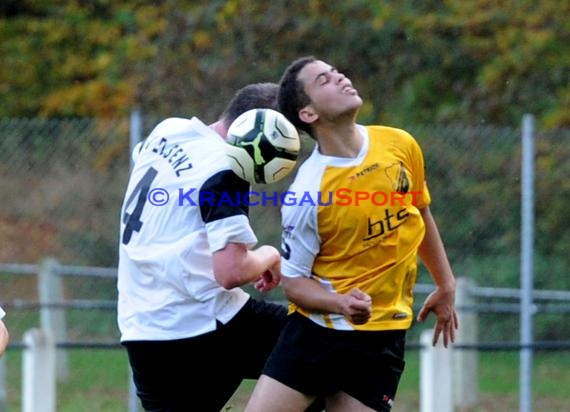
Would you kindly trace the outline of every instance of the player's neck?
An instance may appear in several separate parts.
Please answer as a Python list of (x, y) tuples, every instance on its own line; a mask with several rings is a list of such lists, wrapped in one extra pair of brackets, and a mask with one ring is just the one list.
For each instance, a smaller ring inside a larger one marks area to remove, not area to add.
[(343, 125), (332, 125), (332, 127), (320, 127), (316, 134), (319, 145), (319, 150), (323, 155), (336, 157), (351, 158), (357, 157), (360, 152), (363, 142), (362, 137), (358, 131), (355, 122)]
[(210, 124), (209, 127), (219, 134), (224, 140), (227, 136), (227, 131), (228, 129), (225, 124), (222, 120), (219, 120), (214, 123)]

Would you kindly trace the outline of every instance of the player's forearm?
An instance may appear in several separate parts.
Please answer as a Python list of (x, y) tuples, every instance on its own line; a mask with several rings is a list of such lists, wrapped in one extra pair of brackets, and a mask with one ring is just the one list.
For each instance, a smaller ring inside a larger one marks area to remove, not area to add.
[(290, 278), (282, 277), (282, 285), (287, 298), (298, 306), (309, 311), (323, 313), (342, 313), (341, 303), (338, 295), (327, 290), (313, 279), (302, 277)]
[(278, 250), (272, 246), (264, 245), (253, 251), (248, 251), (244, 267), (244, 274), (245, 278), (243, 284), (254, 282), (256, 280), (266, 271), (270, 269), (277, 272), (279, 276), (281, 275), (280, 270), (280, 264), (281, 256)]
[(455, 280), (438, 228), (428, 207), (420, 209), (425, 225), (425, 236), (419, 247), (418, 253), (424, 264), (430, 273), (437, 287), (446, 291), (455, 291)]
[(230, 289), (254, 282), (267, 270), (271, 268), (279, 268), (280, 255), (277, 249), (271, 246), (264, 246), (252, 251), (247, 249), (246, 245), (240, 244), (230, 243), (224, 249), (214, 253), (214, 275), (217, 281), (226, 289)]

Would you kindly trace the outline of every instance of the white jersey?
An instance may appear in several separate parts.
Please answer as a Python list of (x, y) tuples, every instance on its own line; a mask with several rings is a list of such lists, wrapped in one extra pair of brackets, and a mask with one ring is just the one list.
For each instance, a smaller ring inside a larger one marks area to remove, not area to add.
[(4, 310), (0, 307), (0, 320), (4, 318), (5, 314)]
[(120, 243), (118, 273), (118, 322), (122, 341), (145, 340), (172, 340), (200, 335), (215, 329), (217, 320), (226, 324), (243, 306), (250, 296), (239, 288), (227, 290), (218, 284), (213, 275), (213, 252), (222, 249), (230, 242), (243, 243), (251, 247), (257, 242), (247, 216), (247, 208), (239, 202), (239, 197), (249, 191), (249, 185), (231, 172), (225, 154), (224, 139), (195, 117), (191, 119), (169, 118), (158, 124), (145, 141), (137, 146), (133, 155), (134, 163), (121, 213)]

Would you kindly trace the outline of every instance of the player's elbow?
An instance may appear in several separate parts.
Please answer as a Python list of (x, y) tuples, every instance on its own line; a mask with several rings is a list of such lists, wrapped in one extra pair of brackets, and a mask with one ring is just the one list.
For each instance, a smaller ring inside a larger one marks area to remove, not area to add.
[(303, 281), (298, 280), (302, 278), (290, 278), (283, 276), (282, 279), (281, 284), (285, 295), (288, 300), (298, 305), (301, 300), (302, 302), (303, 292)]
[(227, 268), (223, 269), (219, 269), (214, 271), (214, 276), (217, 282), (224, 288), (229, 290), (243, 285), (246, 281), (240, 269), (232, 268)]
[(213, 270), (215, 279), (220, 285), (226, 289), (232, 289), (243, 285), (248, 282), (247, 275), (247, 249), (245, 245), (239, 244), (229, 243), (225, 248), (214, 253), (213, 258)]

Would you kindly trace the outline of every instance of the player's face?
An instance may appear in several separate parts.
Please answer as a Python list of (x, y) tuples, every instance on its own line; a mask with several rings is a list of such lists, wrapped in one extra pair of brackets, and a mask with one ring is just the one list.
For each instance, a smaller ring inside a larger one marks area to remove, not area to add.
[(298, 78), (304, 85), (305, 92), (309, 97), (311, 101), (311, 106), (319, 116), (333, 119), (344, 114), (356, 112), (362, 104), (362, 100), (358, 94), (357, 90), (353, 88), (350, 80), (341, 73), (334, 67), (322, 61), (316, 61), (306, 65), (299, 73)]

